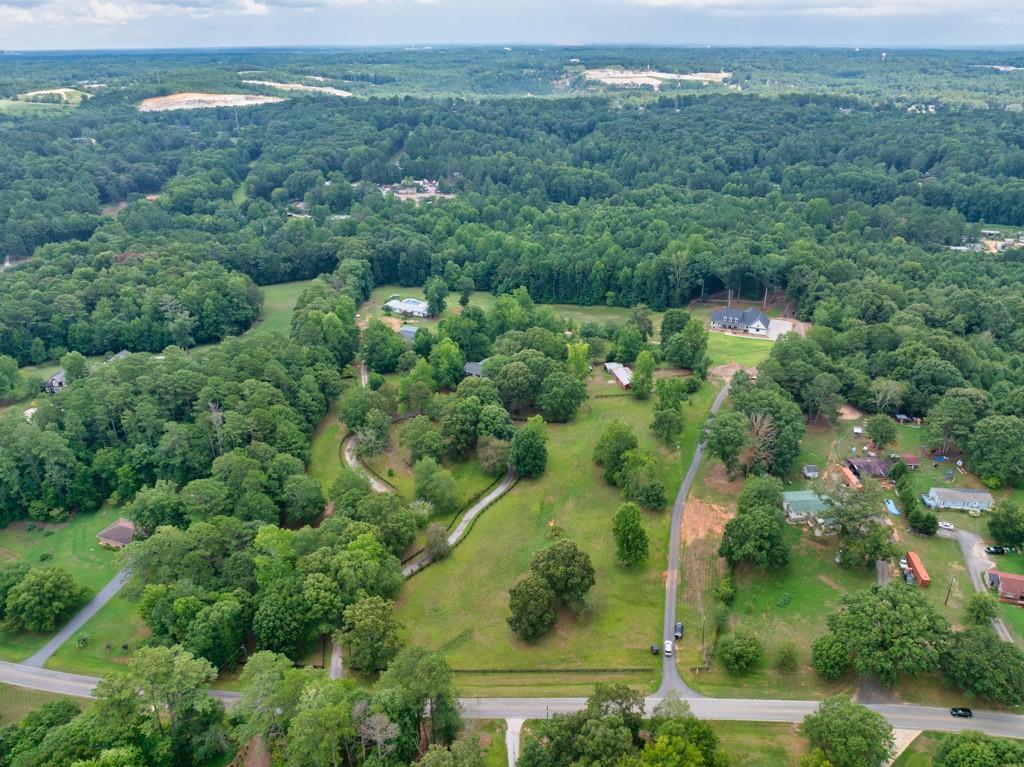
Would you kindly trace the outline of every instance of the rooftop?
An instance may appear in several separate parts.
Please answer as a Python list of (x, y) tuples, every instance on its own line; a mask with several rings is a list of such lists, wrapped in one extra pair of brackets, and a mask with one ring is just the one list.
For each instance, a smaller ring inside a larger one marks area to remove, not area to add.
[(947, 501), (980, 502), (994, 503), (993, 498), (989, 492), (984, 490), (969, 488), (938, 488), (932, 487), (928, 493), (934, 497), (943, 499)]
[(133, 540), (135, 531), (133, 523), (129, 520), (121, 518), (96, 535), (100, 542), (109, 545), (119, 547), (125, 546)]
[(717, 323), (726, 322), (749, 326), (759, 320), (766, 328), (769, 323), (768, 317), (761, 311), (754, 307), (741, 308), (737, 307), (725, 307), (716, 309), (711, 312), (711, 317), (712, 321)]
[(782, 495), (784, 505), (794, 512), (801, 513), (816, 513), (828, 509), (828, 504), (825, 499), (812, 490), (784, 491)]

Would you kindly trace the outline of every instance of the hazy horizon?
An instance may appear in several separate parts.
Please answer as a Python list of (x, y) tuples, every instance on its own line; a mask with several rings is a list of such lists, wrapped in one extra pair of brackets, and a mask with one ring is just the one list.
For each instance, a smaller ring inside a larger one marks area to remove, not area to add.
[(0, 0), (0, 47), (16, 51), (180, 49), (185, 48), (478, 46), (508, 45), (639, 45), (692, 47), (951, 48), (1004, 48), (1024, 45), (1024, 7), (1012, 8), (994, 0), (665, 0), (492, 0), (488, 3), (465, 0), (85, 0)]

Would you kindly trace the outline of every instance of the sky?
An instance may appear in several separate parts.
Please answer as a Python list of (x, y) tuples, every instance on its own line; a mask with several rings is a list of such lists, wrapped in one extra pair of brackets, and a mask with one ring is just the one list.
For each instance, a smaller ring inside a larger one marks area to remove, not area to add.
[(947, 47), (1024, 45), (1024, 0), (0, 0), (0, 47), (8, 50), (326, 45), (353, 46), (372, 45), (610, 43), (692, 45), (777, 45)]

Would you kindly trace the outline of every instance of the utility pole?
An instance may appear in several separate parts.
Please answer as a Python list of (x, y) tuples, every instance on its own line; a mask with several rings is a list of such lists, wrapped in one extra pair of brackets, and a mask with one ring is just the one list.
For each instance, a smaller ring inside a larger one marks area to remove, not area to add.
[(951, 578), (948, 590), (947, 589), (947, 594), (944, 601), (944, 606), (948, 604), (948, 602), (951, 592), (953, 586), (956, 580), (956, 576), (954, 574)]

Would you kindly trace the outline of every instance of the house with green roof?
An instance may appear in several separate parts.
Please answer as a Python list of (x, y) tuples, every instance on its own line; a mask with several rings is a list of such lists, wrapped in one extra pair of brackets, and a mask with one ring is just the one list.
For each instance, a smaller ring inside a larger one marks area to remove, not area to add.
[(812, 490), (799, 490), (782, 492), (783, 506), (788, 521), (798, 524), (816, 521), (821, 522), (818, 518), (820, 514), (828, 509), (828, 502)]

